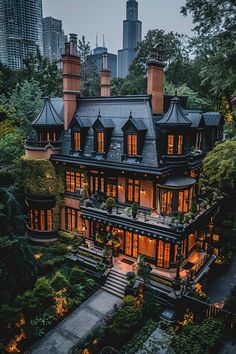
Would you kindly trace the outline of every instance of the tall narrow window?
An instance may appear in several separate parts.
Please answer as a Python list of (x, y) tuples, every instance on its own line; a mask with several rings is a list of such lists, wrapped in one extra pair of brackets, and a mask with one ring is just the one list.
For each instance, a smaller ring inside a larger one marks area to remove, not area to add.
[(32, 229), (42, 231), (52, 231), (53, 227), (52, 222), (52, 210), (50, 209), (48, 210), (31, 210), (29, 211), (29, 215), (28, 226)]
[(168, 135), (167, 142), (167, 154), (169, 155), (173, 155), (174, 153), (174, 135)]
[(80, 132), (74, 132), (73, 135), (73, 144), (74, 150), (80, 150), (81, 148), (81, 139)]
[(183, 151), (183, 137), (184, 136), (180, 135), (178, 137), (178, 147), (177, 145), (178, 151), (178, 155), (182, 155)]
[(196, 149), (201, 150), (202, 148), (202, 132), (198, 132), (196, 136), (196, 147), (195, 145)]
[(67, 207), (66, 210), (65, 216), (66, 218), (65, 222), (66, 228), (66, 230), (71, 231), (80, 230), (81, 228), (81, 222), (80, 215), (78, 210)]
[(68, 171), (66, 173), (66, 192), (70, 192), (72, 193), (77, 192), (75, 191), (82, 188), (83, 181), (84, 179), (84, 175), (83, 173), (79, 173)]
[(128, 202), (139, 203), (140, 195), (140, 180), (128, 179), (127, 184), (127, 200)]
[(47, 210), (47, 228), (50, 232), (52, 229), (52, 211), (51, 210)]
[(104, 132), (100, 132), (98, 131), (96, 135), (97, 139), (97, 149), (96, 151), (100, 153), (104, 153), (105, 151), (105, 145)]
[(169, 268), (170, 264), (170, 244), (169, 242), (165, 242), (161, 240), (159, 240), (158, 243), (157, 262), (157, 266), (160, 267), (165, 268), (165, 269)]
[(43, 232), (45, 229), (45, 211), (44, 210), (40, 210), (40, 228)]
[(106, 192), (107, 196), (109, 196), (115, 198), (117, 197), (117, 178), (115, 177), (109, 177), (107, 180)]
[(173, 192), (171, 191), (162, 191), (161, 194), (161, 212), (165, 214), (167, 214), (172, 213), (173, 203)]
[(137, 155), (137, 134), (128, 134), (127, 137), (127, 154), (130, 155)]

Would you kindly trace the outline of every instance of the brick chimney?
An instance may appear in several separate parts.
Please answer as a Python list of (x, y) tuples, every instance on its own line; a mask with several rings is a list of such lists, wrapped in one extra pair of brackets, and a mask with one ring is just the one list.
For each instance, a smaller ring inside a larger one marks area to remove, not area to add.
[(80, 58), (77, 54), (77, 34), (70, 34), (69, 42), (65, 44), (65, 54), (62, 55), (63, 69), (63, 88), (64, 110), (64, 129), (67, 130), (70, 123), (76, 111), (77, 107), (77, 98), (80, 93)]
[(148, 75), (147, 84), (147, 93), (152, 96), (152, 108), (153, 114), (162, 114), (164, 110), (164, 69), (165, 65), (163, 61), (163, 50), (161, 45), (159, 45), (154, 47), (150, 54), (150, 58), (147, 64), (147, 77)]
[(104, 53), (103, 56), (103, 68), (101, 72), (101, 96), (109, 96), (111, 95), (110, 88), (111, 73), (108, 69), (108, 57), (106, 53)]

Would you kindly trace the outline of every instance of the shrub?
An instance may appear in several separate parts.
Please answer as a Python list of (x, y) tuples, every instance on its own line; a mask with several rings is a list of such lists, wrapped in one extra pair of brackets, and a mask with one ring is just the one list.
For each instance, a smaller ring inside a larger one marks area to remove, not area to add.
[(70, 307), (75, 305), (77, 306), (83, 301), (85, 297), (85, 293), (84, 286), (83, 286), (80, 284), (70, 284), (68, 288), (68, 293), (69, 305)]
[(116, 206), (116, 202), (114, 198), (112, 197), (108, 197), (106, 200), (106, 204), (107, 208), (111, 208)]
[(129, 283), (132, 284), (133, 284), (136, 276), (134, 272), (128, 272), (127, 274), (126, 272), (126, 277)]
[(135, 297), (131, 295), (127, 295), (126, 297), (125, 295), (123, 302), (124, 300), (124, 306), (134, 306), (135, 304)]
[(49, 306), (53, 303), (53, 300), (54, 292), (49, 282), (50, 281), (45, 278), (39, 278), (36, 283), (33, 291), (35, 296), (39, 301), (43, 307), (47, 308)]
[(130, 331), (132, 329), (138, 324), (142, 317), (141, 309), (133, 306), (125, 306), (118, 310), (114, 315), (111, 320), (108, 324), (108, 330), (112, 336), (113, 335), (120, 336), (127, 335)]
[(85, 271), (80, 268), (81, 267), (76, 266), (72, 268), (70, 274), (69, 278), (69, 282), (72, 284), (77, 284), (83, 282), (85, 278)]
[(133, 203), (131, 209), (132, 207), (132, 213), (137, 213), (138, 209), (138, 205), (135, 203)]
[(31, 317), (36, 315), (40, 310), (40, 303), (38, 299), (35, 296), (34, 292), (31, 290), (27, 290), (24, 294), (20, 295), (18, 295), (15, 301), (15, 304), (21, 308), (21, 309), (24, 313), (26, 317)]
[(51, 285), (54, 290), (57, 291), (61, 290), (62, 289), (67, 288), (69, 283), (65, 276), (63, 274), (58, 271), (57, 271), (53, 277), (51, 281)]
[(96, 283), (95, 283), (94, 279), (90, 278), (86, 278), (84, 284), (86, 290), (90, 290), (94, 288)]
[(60, 230), (59, 232), (58, 230), (58, 234), (57, 232), (59, 239), (60, 239), (65, 242), (67, 243), (71, 242), (74, 238), (74, 237), (73, 233), (68, 232)]
[(134, 354), (139, 351), (142, 347), (144, 343), (151, 334), (157, 327), (158, 323), (152, 320), (149, 320), (140, 331), (138, 331), (130, 341), (125, 345), (121, 348), (121, 353), (124, 354)]
[(47, 313), (41, 314), (43, 315), (38, 316), (34, 319), (30, 320), (30, 332), (36, 337), (40, 337), (46, 334), (47, 330), (57, 319), (56, 315), (51, 313), (45, 312)]
[(144, 299), (142, 310), (143, 314), (144, 317), (150, 319), (150, 318), (156, 320), (161, 311), (161, 307), (157, 302), (155, 298), (150, 294), (146, 294), (145, 298)]
[(65, 255), (67, 252), (67, 247), (63, 244), (59, 244), (55, 246), (53, 250), (53, 253), (56, 255)]

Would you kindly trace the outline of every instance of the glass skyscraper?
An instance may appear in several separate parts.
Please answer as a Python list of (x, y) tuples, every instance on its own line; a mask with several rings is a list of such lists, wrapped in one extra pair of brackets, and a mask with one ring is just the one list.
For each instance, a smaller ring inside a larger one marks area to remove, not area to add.
[(138, 20), (138, 4), (136, 0), (128, 0), (126, 7), (126, 20), (123, 21), (123, 49), (118, 51), (118, 77), (126, 77), (128, 73), (129, 67), (136, 55), (136, 51), (135, 50), (137, 46), (138, 42), (142, 41), (142, 22)]
[(64, 48), (64, 45), (66, 41), (66, 37), (62, 28), (62, 21), (51, 17), (47, 17), (43, 19), (43, 32), (44, 52), (44, 56), (46, 57), (51, 61), (60, 61)]
[(0, 0), (0, 61), (11, 69), (16, 70), (21, 68), (23, 64), (23, 59), (30, 54), (35, 54), (38, 48), (42, 55), (43, 53), (43, 42), (42, 19), (42, 0)]

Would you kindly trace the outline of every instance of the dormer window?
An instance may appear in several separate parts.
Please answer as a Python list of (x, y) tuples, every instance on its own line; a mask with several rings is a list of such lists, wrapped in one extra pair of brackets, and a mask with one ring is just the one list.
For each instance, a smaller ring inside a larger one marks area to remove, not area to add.
[(96, 152), (100, 153), (104, 153), (105, 151), (105, 139), (104, 132), (102, 131), (96, 131)]
[(138, 135), (136, 134), (127, 134), (127, 155), (135, 156), (138, 155)]
[(73, 134), (73, 146), (74, 150), (81, 150), (81, 136), (80, 131), (74, 131)]
[(147, 129), (142, 119), (134, 119), (131, 114), (130, 114), (129, 118), (125, 124), (122, 128), (122, 129), (124, 133), (124, 152), (122, 156), (122, 160), (127, 160), (129, 158), (134, 158), (138, 161), (142, 161), (142, 152), (145, 139), (145, 137)]
[(113, 122), (111, 119), (107, 118), (102, 118), (99, 111), (98, 116), (92, 127), (93, 127), (94, 131), (94, 147), (93, 156), (96, 157), (96, 156), (104, 158), (108, 152), (111, 140), (112, 132), (112, 131), (114, 127)]

